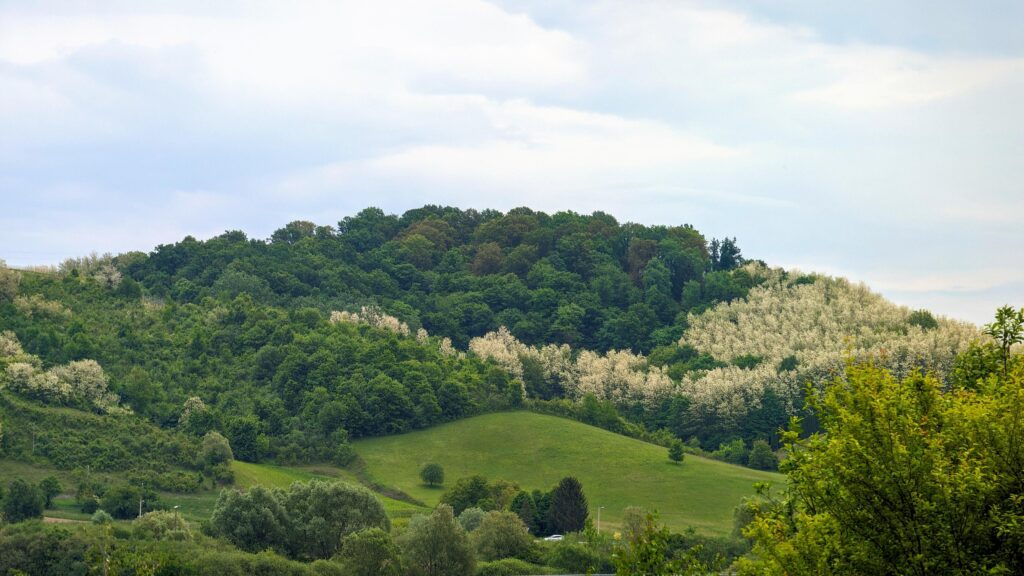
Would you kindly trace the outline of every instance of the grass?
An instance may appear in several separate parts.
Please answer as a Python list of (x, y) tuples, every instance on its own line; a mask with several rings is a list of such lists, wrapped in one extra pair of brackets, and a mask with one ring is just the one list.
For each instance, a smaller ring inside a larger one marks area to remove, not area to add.
[(235, 474), (235, 488), (247, 489), (256, 485), (261, 485), (265, 487), (275, 487), (286, 488), (294, 482), (307, 482), (312, 479), (328, 479), (330, 474), (319, 474), (300, 469), (233, 461), (231, 467)]
[[(304, 482), (314, 479), (328, 480), (333, 479), (355, 484), (359, 484), (352, 472), (327, 465), (315, 465), (295, 467), (285, 467), (234, 461), (231, 466), (235, 474), (235, 488), (246, 489), (256, 485), (285, 488), (296, 481)], [(160, 504), (169, 508), (176, 506), (184, 519), (195, 522), (206, 520), (210, 517), (221, 489), (206, 489), (194, 493), (182, 493), (160, 492)], [(36, 483), (48, 476), (55, 476), (60, 480), (66, 492), (73, 492), (71, 472), (16, 461), (0, 459), (0, 484), (6, 486), (12, 479), (19, 478)], [(72, 494), (65, 493), (55, 498), (53, 507), (44, 512), (45, 517), (73, 520), (88, 520), (92, 515), (82, 513)], [(390, 518), (397, 524), (404, 524), (413, 514), (430, 512), (424, 508), (377, 494)], [(94, 477), (109, 484), (116, 484), (124, 480), (112, 473), (95, 473)]]
[(418, 472), (424, 464), (434, 462), (444, 467), (447, 487), (460, 477), (479, 474), (491, 479), (504, 479), (518, 483), (523, 489), (551, 489), (563, 476), (574, 475), (582, 482), (595, 522), (599, 505), (604, 507), (601, 517), (604, 528), (616, 527), (626, 506), (638, 505), (658, 512), (660, 520), (676, 531), (691, 527), (705, 534), (719, 535), (731, 532), (733, 510), (743, 496), (753, 494), (753, 483), (766, 481), (781, 484), (785, 477), (689, 455), (681, 465), (668, 461), (667, 449), (563, 418), (520, 411), (488, 414), (406, 434), (356, 441), (354, 445), (374, 480), (395, 487), (430, 505), (437, 504), (444, 490), (423, 485)]

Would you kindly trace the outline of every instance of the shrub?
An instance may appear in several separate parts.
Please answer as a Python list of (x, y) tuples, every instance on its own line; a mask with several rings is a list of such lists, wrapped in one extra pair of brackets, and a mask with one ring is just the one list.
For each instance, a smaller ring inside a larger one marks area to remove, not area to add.
[(205, 434), (202, 441), (198, 458), (198, 464), (203, 467), (207, 468), (230, 462), (234, 458), (228, 439), (216, 431), (210, 431)]
[(579, 573), (608, 572), (611, 567), (610, 561), (595, 550), (582, 543), (563, 541), (553, 545), (546, 554), (544, 560), (547, 565), (561, 569), (566, 572)]
[(146, 493), (140, 487), (126, 484), (114, 487), (107, 491), (100, 503), (101, 507), (117, 519), (129, 519), (137, 517), (141, 508), (143, 512), (153, 509), (157, 495), (151, 492)]
[(3, 510), (6, 521), (14, 523), (29, 519), (42, 517), (45, 501), (42, 491), (35, 486), (21, 479), (15, 479), (10, 484), (3, 502)]
[(405, 535), (401, 538), (400, 543), (406, 561), (412, 574), (424, 576), (468, 576), (474, 573), (475, 558), (466, 534), (453, 515), (452, 507), (446, 504), (440, 504), (430, 516), (417, 516), (412, 519)]
[(677, 463), (681, 463), (684, 458), (684, 446), (682, 442), (678, 440), (674, 440), (670, 445), (668, 449), (668, 455), (670, 460)]
[(338, 556), (344, 563), (346, 573), (355, 576), (399, 576), (403, 574), (400, 554), (398, 549), (387, 532), (379, 528), (371, 528), (350, 534), (343, 539), (341, 549)]
[(747, 459), (747, 465), (752, 468), (763, 470), (777, 470), (779, 462), (777, 455), (771, 449), (766, 440), (755, 440), (753, 443)]
[(499, 511), (493, 511), (486, 514), (479, 526), (470, 536), (479, 557), (488, 560), (494, 560), (511, 557), (526, 558), (529, 554), (532, 542), (526, 526), (515, 512)]
[(747, 463), (748, 451), (742, 439), (737, 438), (730, 442), (721, 444), (718, 449), (711, 454), (714, 458), (738, 465), (744, 465)]
[(104, 525), (113, 522), (113, 517), (105, 511), (100, 509), (94, 512), (91, 517), (91, 523), (99, 525)]
[(465, 509), (458, 517), (458, 520), (463, 529), (468, 533), (472, 532), (477, 529), (484, 518), (486, 513), (482, 509), (475, 507)]
[(133, 532), (137, 538), (149, 540), (186, 540), (191, 539), (191, 531), (187, 522), (183, 520), (176, 511), (154, 511), (145, 514), (133, 521)]
[(516, 558), (506, 558), (504, 559), (481, 563), (477, 566), (476, 576), (516, 576), (525, 575), (548, 574), (554, 573), (544, 567), (532, 564), (523, 560)]

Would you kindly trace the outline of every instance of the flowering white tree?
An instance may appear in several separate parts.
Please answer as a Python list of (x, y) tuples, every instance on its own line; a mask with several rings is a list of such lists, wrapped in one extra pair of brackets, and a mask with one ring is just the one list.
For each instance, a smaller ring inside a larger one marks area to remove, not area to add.
[(38, 317), (60, 319), (68, 319), (72, 315), (71, 311), (60, 302), (49, 300), (38, 294), (33, 294), (29, 296), (19, 296), (15, 297), (13, 302), (17, 311), (29, 318)]
[(339, 311), (331, 311), (330, 323), (337, 323), (342, 322), (356, 324), (365, 324), (373, 327), (390, 331), (401, 336), (410, 336), (411, 332), (409, 326), (395, 317), (388, 315), (379, 308), (363, 306), (359, 312)]
[(628, 351), (609, 351), (606, 355), (584, 350), (575, 355), (569, 346), (549, 344), (542, 347), (529, 346), (519, 341), (504, 326), (499, 330), (471, 340), (469, 346), (471, 352), (482, 359), (494, 361), (516, 378), (522, 379), (524, 374), (523, 361), (529, 358), (540, 366), (543, 378), (565, 390), (567, 397), (577, 400), (588, 394), (623, 405), (641, 404), (647, 407), (654, 407), (658, 401), (671, 394), (675, 384), (663, 369), (649, 366), (645, 358)]
[(0, 332), (0, 364), (4, 369), (0, 383), (15, 392), (47, 403), (85, 405), (107, 412), (126, 411), (118, 405), (119, 397), (108, 389), (108, 379), (101, 366), (93, 360), (82, 360), (44, 370), (38, 357), (25, 353), (13, 332)]
[(755, 407), (766, 389), (774, 391), (792, 407), (792, 401), (801, 395), (803, 382), (821, 383), (841, 373), (847, 359), (875, 359), (900, 378), (918, 368), (943, 376), (948, 373), (957, 354), (981, 334), (974, 325), (940, 317), (931, 328), (910, 322), (912, 310), (891, 303), (862, 284), (853, 284), (846, 280), (816, 275), (783, 274), (778, 270), (762, 285), (752, 289), (745, 299), (721, 304), (701, 314), (688, 316), (688, 327), (680, 341), (725, 362), (745, 357), (755, 359), (757, 365), (746, 369), (733, 366), (687, 375), (680, 388), (693, 401), (692, 410), (712, 414), (724, 419), (736, 419)]

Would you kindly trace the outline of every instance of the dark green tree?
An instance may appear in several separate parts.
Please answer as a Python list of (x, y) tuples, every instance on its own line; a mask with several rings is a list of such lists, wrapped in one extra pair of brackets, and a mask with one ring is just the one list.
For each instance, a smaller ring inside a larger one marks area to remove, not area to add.
[(140, 509), (143, 513), (153, 510), (157, 496), (154, 492), (145, 490), (141, 487), (129, 484), (121, 484), (107, 490), (100, 502), (100, 507), (117, 519), (129, 519), (139, 517)]
[(53, 476), (48, 476), (39, 483), (39, 488), (43, 493), (46, 508), (51, 508), (54, 497), (58, 495), (62, 492), (63, 488), (61, 484), (57, 478)]
[(285, 548), (291, 525), (287, 512), (277, 497), (269, 490), (260, 486), (256, 486), (246, 491), (232, 489), (224, 490), (220, 493), (210, 519), (210, 528), (212, 533), (226, 539), (239, 548), (252, 552), (273, 549), (281, 550)]
[(423, 482), (431, 486), (436, 486), (444, 483), (444, 470), (439, 464), (433, 463), (428, 463), (421, 468), (420, 473), (420, 477)]
[(761, 439), (753, 441), (747, 460), (747, 466), (757, 469), (770, 471), (778, 469), (779, 462), (777, 456), (771, 448), (767, 441)]
[(478, 475), (458, 479), (442, 496), (441, 502), (451, 506), (454, 514), (459, 514), (467, 508), (477, 506), (482, 502), (490, 498), (490, 490), (486, 478)]
[(34, 518), (42, 518), (45, 502), (45, 496), (39, 488), (21, 479), (15, 479), (9, 485), (3, 504), (4, 517), (7, 522), (15, 523)]
[(276, 491), (275, 496), (282, 504), (289, 520), (289, 530), (287, 534), (288, 552), (295, 558), (309, 560), (329, 558), (335, 553), (344, 536), (357, 531), (370, 528), (390, 529), (390, 523), (382, 504), (374, 494), (364, 488), (340, 482), (327, 482), (314, 480), (307, 483), (295, 482), (285, 491)]
[(569, 476), (562, 479), (552, 492), (550, 504), (548, 511), (549, 529), (555, 532), (561, 533), (576, 532), (582, 530), (589, 514), (586, 500), (581, 483), (574, 477)]
[(536, 522), (536, 506), (532, 496), (527, 491), (519, 491), (513, 499), (510, 505), (510, 510), (516, 513), (527, 527), (530, 533), (536, 535), (540, 533)]

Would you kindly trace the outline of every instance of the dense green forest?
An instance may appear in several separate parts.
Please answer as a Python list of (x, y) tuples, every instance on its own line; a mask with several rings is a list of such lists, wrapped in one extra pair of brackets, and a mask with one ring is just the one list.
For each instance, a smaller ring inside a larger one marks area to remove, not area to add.
[(251, 239), (237, 230), (203, 242), (188, 238), (175, 244), (158, 246), (150, 255), (129, 254), (118, 257), (117, 266), (154, 296), (168, 297), (179, 303), (198, 302), (207, 296), (229, 299), (245, 291), (257, 302), (286, 308), (315, 307), (327, 313), (373, 302), (412, 327), (450, 338), (457, 347), (465, 348), (471, 338), (504, 326), (527, 344), (562, 343), (593, 350), (626, 349), (649, 351), (654, 345), (672, 343), (680, 333), (678, 314), (744, 295), (753, 281), (742, 273), (730, 272), (744, 261), (734, 240), (708, 242), (695, 228), (621, 224), (608, 214), (543, 213), (520, 207), (507, 213), (427, 206), (395, 216), (371, 207), (332, 226), (318, 226), (310, 222), (293, 222), (273, 234), (269, 241)]

